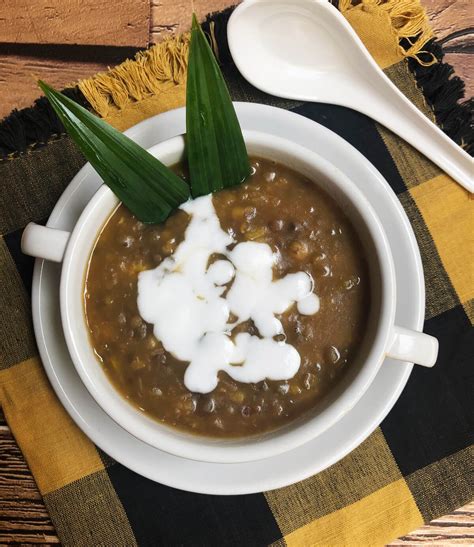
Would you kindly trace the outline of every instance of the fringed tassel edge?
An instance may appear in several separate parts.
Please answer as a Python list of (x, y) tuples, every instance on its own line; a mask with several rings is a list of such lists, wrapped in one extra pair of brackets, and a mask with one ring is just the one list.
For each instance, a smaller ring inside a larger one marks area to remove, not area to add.
[(408, 67), (414, 75), (418, 86), (421, 90), (426, 101), (433, 111), (437, 122), (444, 132), (468, 153), (474, 157), (474, 98), (461, 102), (465, 94), (465, 86), (463, 80), (459, 77), (454, 75), (454, 70), (452, 66), (443, 62), (444, 53), (440, 44), (432, 40), (425, 46), (426, 55), (431, 56), (436, 59), (436, 64), (420, 64), (416, 59), (408, 59)]
[(426, 44), (432, 39), (434, 35), (426, 14), (426, 10), (423, 8), (418, 0), (362, 0), (362, 2), (356, 3), (352, 0), (339, 0), (339, 9), (342, 13), (353, 10), (378, 9), (386, 13), (390, 18), (392, 27), (398, 39), (400, 54), (404, 57), (415, 58), (422, 66), (427, 66), (436, 63), (436, 58), (423, 49)]
[[(48, 100), (44, 96), (34, 101), (33, 106), (19, 110), (14, 110), (0, 122), (0, 159), (12, 159), (25, 151), (43, 146), (50, 141), (64, 133), (64, 128), (52, 108)], [(90, 108), (89, 104), (77, 87), (64, 90), (63, 93), (84, 107)]]
[(116, 67), (106, 72), (97, 74), (93, 77), (79, 82), (79, 88), (96, 112), (102, 117), (106, 117), (110, 110), (111, 106), (122, 109), (131, 102), (140, 101), (149, 96), (159, 93), (165, 83), (179, 84), (185, 81), (186, 75), (189, 41), (189, 34), (182, 34), (171, 38), (144, 51), (138, 53), (133, 60), (127, 60)]
[[(64, 93), (86, 108), (92, 109), (105, 118), (113, 107), (121, 109), (132, 102), (139, 101), (147, 97), (160, 92), (166, 84), (179, 84), (185, 81), (186, 75), (189, 41), (189, 34), (180, 34), (137, 54), (133, 60), (127, 60), (111, 70), (81, 81), (77, 87), (64, 90)], [(37, 99), (32, 107), (14, 111), (0, 122), (0, 159), (11, 159), (26, 151), (43, 146), (47, 142), (64, 134), (64, 128), (46, 99), (42, 97)]]

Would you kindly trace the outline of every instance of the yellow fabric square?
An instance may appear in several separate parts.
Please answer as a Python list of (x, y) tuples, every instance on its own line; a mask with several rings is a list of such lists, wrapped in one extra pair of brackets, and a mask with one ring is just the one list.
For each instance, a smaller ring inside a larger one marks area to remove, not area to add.
[(404, 479), (400, 479), (348, 506), (318, 519), (286, 536), (285, 540), (288, 547), (296, 547), (321, 546), (328, 547), (381, 546), (394, 539), (422, 525), (423, 519)]
[[(384, 69), (398, 62), (407, 56), (415, 56), (422, 50), (424, 45), (433, 37), (433, 31), (429, 24), (425, 9), (418, 1), (406, 0), (339, 0), (338, 4), (339, 8), (364, 44), (379, 66)], [(400, 41), (408, 37), (410, 45), (406, 43), (404, 47), (400, 47)]]
[(474, 199), (459, 185), (453, 182), (451, 178), (443, 174), (411, 189), (410, 192), (426, 224), (433, 239), (441, 260), (461, 303), (465, 303), (474, 297)]
[(123, 131), (136, 124), (157, 114), (165, 112), (169, 110), (181, 107), (185, 105), (185, 98), (186, 88), (185, 84), (177, 84), (171, 88), (164, 90), (158, 94), (142, 100), (139, 102), (127, 104), (121, 111), (111, 111), (104, 119), (116, 128)]
[(80, 89), (93, 108), (100, 116), (120, 130), (123, 130), (149, 117), (183, 105), (185, 101), (185, 87), (189, 40), (189, 35), (185, 33), (174, 36), (146, 50), (138, 52), (134, 60), (127, 60), (110, 70), (79, 82)]
[(392, 26), (389, 14), (383, 11), (377, 6), (363, 5), (358, 5), (343, 14), (356, 32), (379, 66), (383, 69), (398, 62), (403, 59), (398, 43), (398, 38)]
[(288, 534), (314, 520), (336, 511), (361, 499), (383, 487), (402, 478), (401, 474), (383, 434), (378, 427), (365, 441), (344, 458), (327, 469), (307, 479), (287, 487), (266, 492), (265, 496), (280, 529), (284, 535)]
[(94, 445), (77, 427), (57, 399), (37, 358), (33, 358), (0, 372), (0, 402), (8, 422), (35, 478), (40, 491), (44, 495), (94, 472), (105, 469)]

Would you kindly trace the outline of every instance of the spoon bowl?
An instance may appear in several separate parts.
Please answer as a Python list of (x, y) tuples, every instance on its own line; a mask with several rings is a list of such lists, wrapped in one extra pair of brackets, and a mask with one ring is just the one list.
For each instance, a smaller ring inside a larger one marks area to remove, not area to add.
[(459, 147), (425, 116), (399, 91), (378, 66), (344, 16), (326, 0), (246, 0), (234, 10), (228, 24), (228, 42), (233, 59), (241, 74), (253, 85), (264, 92), (284, 98), (338, 105), (348, 107), (365, 114), (397, 134), (436, 164), (470, 192), (474, 191), (473, 169), (474, 165), (471, 157)]

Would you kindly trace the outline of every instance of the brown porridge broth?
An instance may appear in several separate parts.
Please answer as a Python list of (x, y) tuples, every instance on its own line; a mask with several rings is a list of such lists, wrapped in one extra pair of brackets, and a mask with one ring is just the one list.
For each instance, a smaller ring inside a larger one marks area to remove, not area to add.
[[(313, 277), (321, 305), (319, 312), (312, 316), (302, 316), (292, 307), (280, 317), (289, 343), (300, 352), (301, 364), (298, 372), (290, 381), (264, 381), (257, 384), (238, 383), (221, 371), (217, 388), (209, 394), (194, 394), (184, 386), (183, 377), (187, 364), (174, 358), (154, 336), (152, 326), (142, 321), (137, 308), (137, 276), (140, 271), (155, 268), (166, 257), (172, 254), (184, 236), (189, 217), (180, 209), (161, 225), (146, 225), (140, 222), (123, 206), (117, 208), (102, 231), (91, 256), (85, 287), (85, 311), (93, 346), (112, 384), (133, 405), (156, 420), (188, 432), (215, 437), (241, 437), (273, 430), (295, 419), (313, 407), (333, 387), (353, 361), (367, 324), (370, 301), (368, 271), (360, 241), (345, 215), (331, 197), (301, 175), (286, 167), (268, 160), (252, 159), (254, 173), (244, 185), (215, 193), (213, 200), (222, 227), (230, 232), (238, 242), (252, 240), (268, 243), (280, 255), (273, 276), (278, 278), (292, 272), (305, 271)], [(240, 325), (232, 331), (259, 334), (251, 321)]]

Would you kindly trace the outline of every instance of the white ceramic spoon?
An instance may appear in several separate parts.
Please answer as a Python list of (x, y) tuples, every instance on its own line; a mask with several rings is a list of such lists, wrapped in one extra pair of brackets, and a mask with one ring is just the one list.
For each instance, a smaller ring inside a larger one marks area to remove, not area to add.
[(238, 69), (249, 82), (262, 91), (285, 98), (346, 106), (367, 115), (400, 136), (437, 165), (470, 192), (474, 192), (474, 163), (471, 157), (459, 147), (425, 116), (395, 87), (378, 66), (344, 16), (326, 0), (246, 0), (234, 10), (228, 24), (228, 38), (231, 54)]

